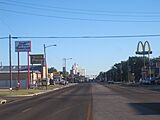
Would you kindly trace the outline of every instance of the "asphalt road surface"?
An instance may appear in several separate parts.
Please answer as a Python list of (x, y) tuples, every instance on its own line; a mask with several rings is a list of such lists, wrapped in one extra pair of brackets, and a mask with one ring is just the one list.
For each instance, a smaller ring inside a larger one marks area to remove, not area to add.
[(153, 91), (141, 88), (129, 87), (125, 87), (117, 85), (102, 85), (94, 83), (83, 83), (77, 85), (66, 88), (56, 91), (36, 96), (19, 101), (2, 105), (0, 105), (0, 120), (160, 120), (160, 92)]

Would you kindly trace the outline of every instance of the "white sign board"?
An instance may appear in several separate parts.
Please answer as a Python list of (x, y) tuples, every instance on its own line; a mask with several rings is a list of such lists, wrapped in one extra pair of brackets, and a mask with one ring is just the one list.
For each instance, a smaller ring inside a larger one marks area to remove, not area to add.
[(15, 41), (15, 52), (31, 52), (31, 41)]

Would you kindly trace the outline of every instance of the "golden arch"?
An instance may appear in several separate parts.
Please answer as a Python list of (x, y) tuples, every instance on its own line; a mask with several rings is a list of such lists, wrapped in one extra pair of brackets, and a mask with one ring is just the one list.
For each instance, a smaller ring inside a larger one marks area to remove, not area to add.
[(145, 51), (144, 50), (144, 46), (142, 42), (143, 41), (139, 41), (137, 47), (137, 52), (140, 52), (139, 48), (140, 50), (140, 44), (142, 48), (142, 50), (141, 52)]
[[(149, 42), (147, 41), (145, 41), (143, 45), (142, 41), (139, 41), (137, 47), (136, 55), (137, 54), (143, 55), (148, 54), (152, 54), (151, 48)], [(142, 51), (140, 51), (140, 47), (142, 47)], [(146, 50), (146, 47), (148, 47), (148, 50)]]
[(145, 41), (144, 46), (144, 50), (142, 51), (146, 51), (146, 44), (148, 48), (147, 52), (148, 50), (150, 53), (151, 49), (150, 45), (148, 41)]

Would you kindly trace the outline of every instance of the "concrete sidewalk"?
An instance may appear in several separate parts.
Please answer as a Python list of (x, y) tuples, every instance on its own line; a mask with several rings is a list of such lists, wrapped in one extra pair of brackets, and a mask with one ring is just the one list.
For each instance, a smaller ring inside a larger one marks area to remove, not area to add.
[(121, 96), (120, 93), (114, 92), (110, 89), (101, 85), (96, 84), (92, 85), (94, 86), (92, 90), (93, 96), (93, 108), (94, 116), (95, 120), (159, 120), (160, 118), (160, 116), (155, 114), (156, 115), (152, 114), (144, 115), (140, 113), (140, 112), (135, 109), (134, 108), (133, 106), (139, 107), (140, 110), (150, 113), (148, 112), (153, 112), (147, 109), (145, 109), (142, 107), (136, 106), (137, 101), (134, 101)]

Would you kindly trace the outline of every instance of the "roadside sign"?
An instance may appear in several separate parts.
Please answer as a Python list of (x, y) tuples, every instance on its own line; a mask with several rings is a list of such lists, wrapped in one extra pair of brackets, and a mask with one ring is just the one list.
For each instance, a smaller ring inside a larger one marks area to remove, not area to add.
[(35, 55), (30, 55), (31, 57), (31, 64), (42, 64), (42, 63), (44, 59), (44, 58), (43, 54), (33, 54)]
[(31, 52), (31, 41), (15, 41), (15, 52)]

